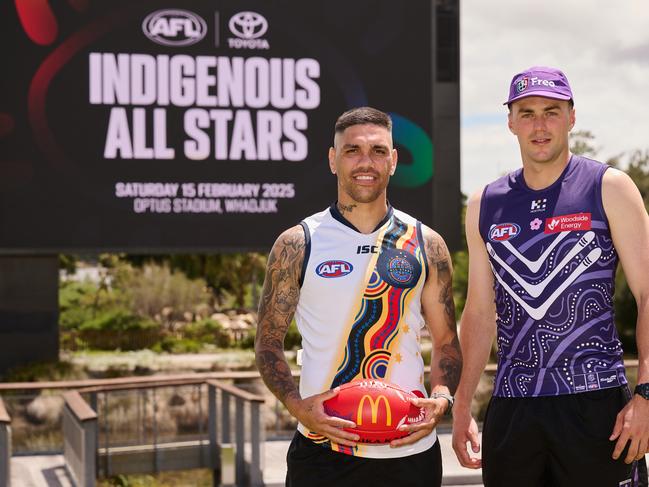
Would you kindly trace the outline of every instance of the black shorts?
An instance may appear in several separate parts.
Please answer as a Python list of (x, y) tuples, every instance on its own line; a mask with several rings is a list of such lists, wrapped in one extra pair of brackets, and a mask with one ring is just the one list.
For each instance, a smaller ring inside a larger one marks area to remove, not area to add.
[(315, 444), (297, 431), (287, 453), (287, 468), (286, 487), (305, 487), (332, 486), (339, 487), (388, 486), (437, 487), (441, 486), (442, 468), (439, 440), (430, 449), (418, 454), (398, 458), (378, 459), (357, 457), (333, 451), (328, 448)]
[(629, 399), (630, 395), (626, 386), (576, 394), (547, 397), (523, 398), (510, 398), (492, 397), (485, 418), (482, 440), (483, 444), (482, 468), (485, 487), (532, 487), (549, 486), (630, 487), (647, 485), (646, 463), (642, 461), (638, 470), (638, 462), (628, 465), (624, 463), (626, 449), (618, 460), (611, 459), (616, 442), (608, 440), (612, 432), (617, 415)]

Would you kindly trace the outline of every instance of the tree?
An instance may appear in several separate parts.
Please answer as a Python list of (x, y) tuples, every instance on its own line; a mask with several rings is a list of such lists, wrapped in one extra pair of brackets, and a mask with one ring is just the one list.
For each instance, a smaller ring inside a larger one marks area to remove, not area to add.
[(128, 260), (137, 265), (142, 265), (148, 261), (155, 261), (161, 263), (167, 263), (171, 269), (180, 270), (190, 278), (194, 279), (203, 278), (221, 304), (227, 294), (233, 295), (234, 301), (234, 306), (238, 308), (250, 307), (256, 310), (258, 290), (263, 283), (264, 272), (266, 264), (266, 256), (260, 253), (250, 252), (248, 253), (214, 254), (177, 254), (153, 256), (127, 256)]
[(600, 150), (591, 143), (595, 140), (595, 136), (589, 130), (578, 130), (570, 133), (569, 142), (570, 146), (570, 150), (573, 154), (582, 155), (588, 157), (595, 157)]

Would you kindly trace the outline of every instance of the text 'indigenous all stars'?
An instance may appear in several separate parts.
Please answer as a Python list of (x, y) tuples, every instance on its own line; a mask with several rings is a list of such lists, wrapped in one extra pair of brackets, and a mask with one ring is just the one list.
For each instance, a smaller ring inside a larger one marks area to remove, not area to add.
[(320, 63), (313, 59), (209, 56), (90, 53), (89, 58), (89, 100), (92, 105), (111, 105), (103, 156), (107, 159), (174, 159), (177, 151), (169, 142), (167, 130), (167, 107), (184, 107), (183, 126), (186, 138), (182, 143), (183, 154), (189, 160), (277, 160), (300, 161), (308, 156), (308, 141), (305, 134), (309, 121), (306, 111), (320, 106), (320, 87), (316, 80), (320, 77)]

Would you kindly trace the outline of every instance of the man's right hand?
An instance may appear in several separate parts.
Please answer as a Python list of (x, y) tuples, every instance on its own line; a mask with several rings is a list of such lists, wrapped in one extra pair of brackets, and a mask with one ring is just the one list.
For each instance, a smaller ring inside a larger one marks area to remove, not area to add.
[(331, 390), (302, 399), (296, 398), (287, 401), (287, 407), (292, 415), (308, 430), (326, 437), (333, 442), (343, 445), (354, 447), (359, 439), (359, 435), (345, 431), (341, 428), (355, 428), (356, 424), (351, 421), (336, 417), (327, 415), (324, 409), (323, 403), (327, 400), (336, 396), (339, 391), (339, 387)]
[(466, 468), (477, 469), (482, 467), (481, 459), (470, 455), (467, 444), (470, 443), (472, 452), (476, 454), (480, 451), (480, 444), (477, 424), (471, 415), (468, 409), (464, 410), (453, 407), (453, 422), (452, 445), (460, 464)]

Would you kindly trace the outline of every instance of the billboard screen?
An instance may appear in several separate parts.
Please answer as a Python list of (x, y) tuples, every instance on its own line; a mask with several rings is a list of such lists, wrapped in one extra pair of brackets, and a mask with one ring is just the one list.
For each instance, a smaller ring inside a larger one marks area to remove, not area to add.
[(447, 28), (449, 13), (457, 23), (457, 2), (439, 2), (435, 8), (430, 0), (321, 1), (187, 0), (182, 2), (142, 0), (100, 2), (89, 0), (45, 1), (17, 0), (0, 4), (0, 21), (5, 72), (1, 82), (0, 125), (0, 252), (5, 254), (89, 251), (172, 252), (267, 249), (281, 231), (335, 201), (336, 184), (326, 161), (336, 117), (350, 107), (370, 105), (390, 113), (394, 121), (394, 138), (401, 162), (387, 192), (391, 203), (437, 229), (453, 244), (459, 229), (459, 150), (458, 77), (435, 64), (438, 43), (444, 66), (457, 59), (457, 29)]

